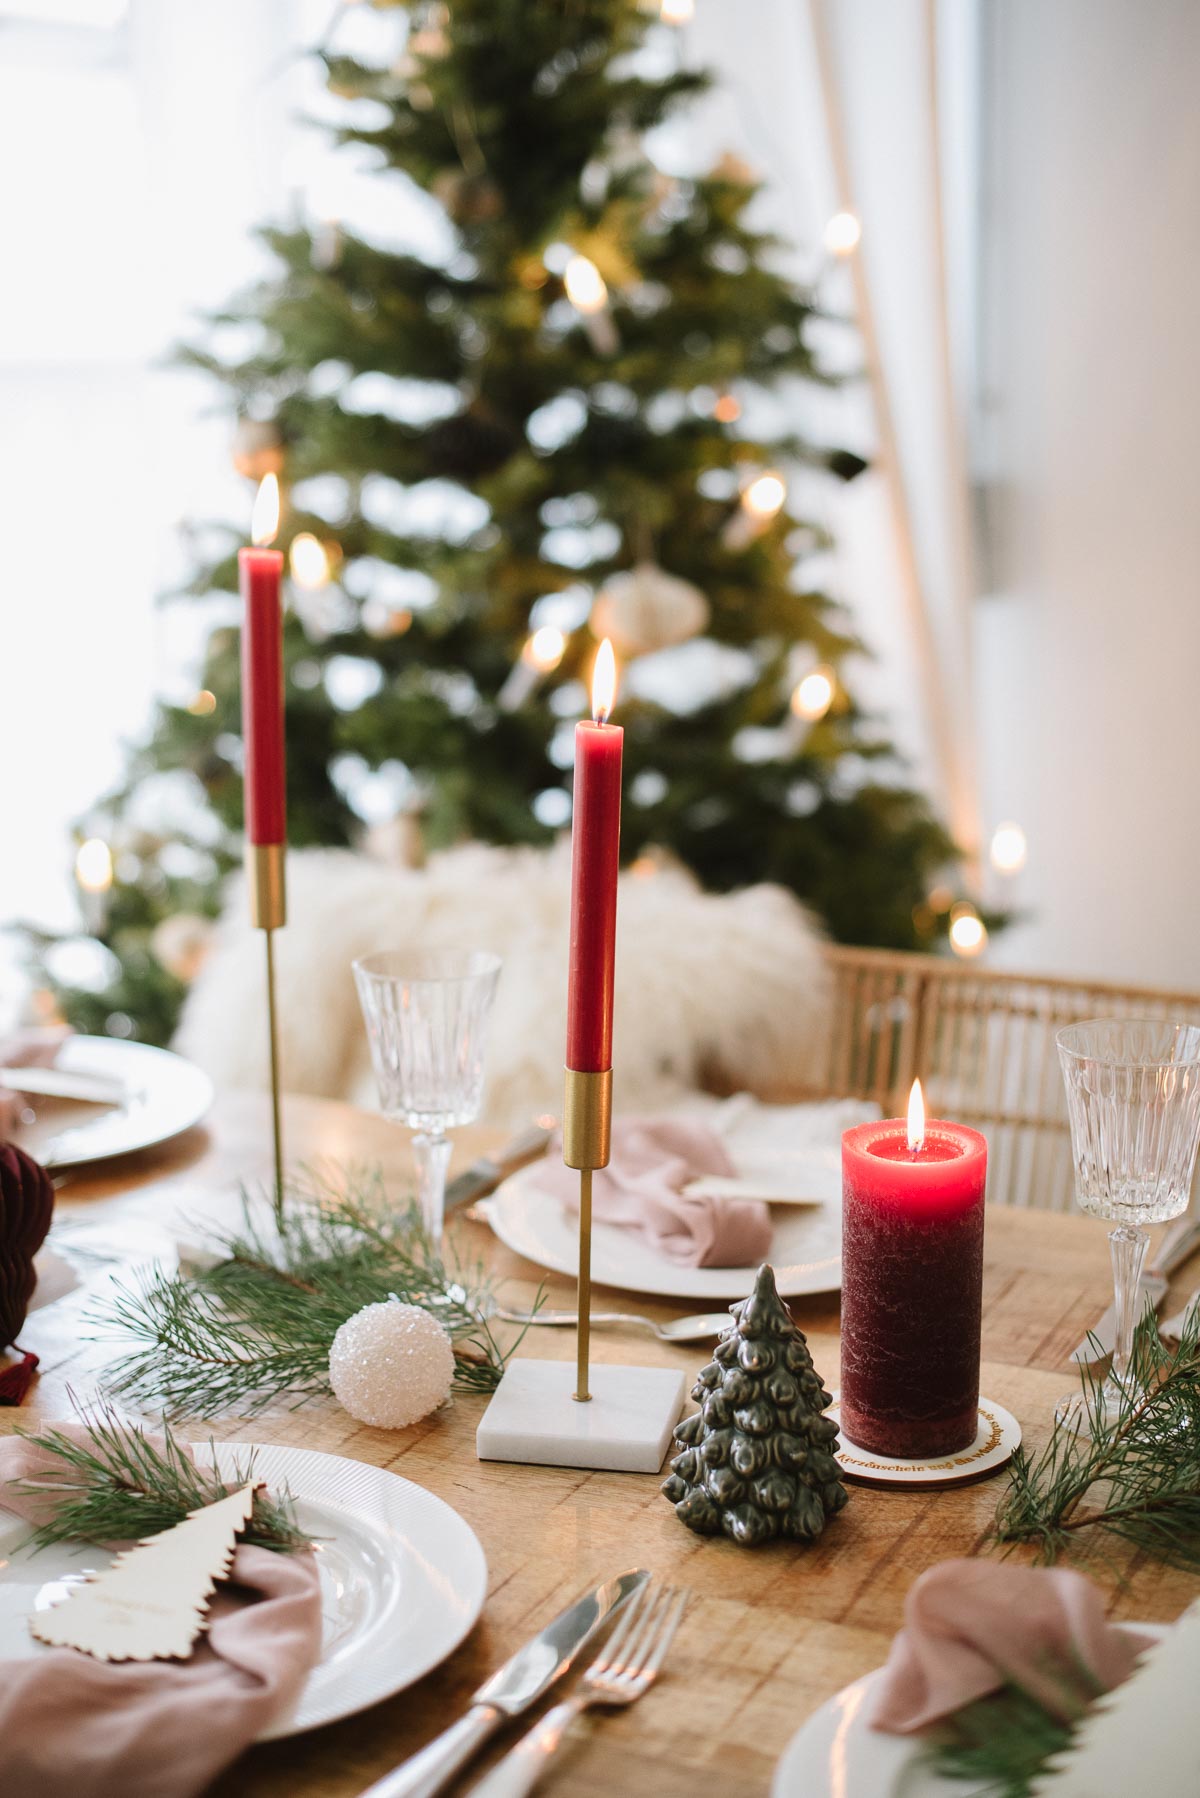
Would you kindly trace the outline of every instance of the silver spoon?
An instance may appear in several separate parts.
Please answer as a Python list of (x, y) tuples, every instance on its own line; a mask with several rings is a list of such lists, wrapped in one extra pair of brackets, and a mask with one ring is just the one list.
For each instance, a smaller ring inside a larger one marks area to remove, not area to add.
[[(665, 1343), (689, 1343), (715, 1338), (731, 1324), (728, 1312), (691, 1315), (661, 1323), (640, 1315), (592, 1312), (591, 1326), (633, 1325), (649, 1330)], [(511, 1311), (497, 1308), (491, 1315), (505, 1321), (521, 1325), (575, 1327), (578, 1320), (575, 1312), (541, 1310), (535, 1313)]]

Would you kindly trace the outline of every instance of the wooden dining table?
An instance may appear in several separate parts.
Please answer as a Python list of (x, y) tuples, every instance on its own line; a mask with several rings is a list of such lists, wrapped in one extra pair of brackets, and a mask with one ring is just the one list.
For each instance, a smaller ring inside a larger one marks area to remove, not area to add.
[[(692, 1600), (663, 1677), (643, 1701), (585, 1724), (547, 1777), (546, 1792), (582, 1798), (693, 1798), (700, 1792), (752, 1798), (768, 1793), (776, 1761), (807, 1716), (842, 1687), (883, 1662), (914, 1578), (944, 1558), (997, 1553), (988, 1533), (1005, 1475), (944, 1490), (852, 1488), (850, 1503), (814, 1544), (777, 1543), (751, 1550), (689, 1532), (660, 1493), (660, 1477), (479, 1462), (474, 1433), (486, 1399), (469, 1393), (410, 1429), (389, 1431), (358, 1425), (333, 1399), (271, 1409), (249, 1423), (234, 1416), (194, 1419), (179, 1434), (300, 1445), (389, 1468), (441, 1497), (467, 1520), (482, 1542), (489, 1568), (488, 1597), (480, 1620), (456, 1654), (420, 1682), (364, 1713), (316, 1731), (251, 1749), (210, 1788), (222, 1798), (350, 1798), (460, 1715), (487, 1674), (586, 1585), (634, 1564), (691, 1589)], [(1056, 1402), (1073, 1382), (1069, 1352), (1107, 1304), (1111, 1291), (1106, 1231), (1091, 1219), (1016, 1208), (992, 1208), (986, 1226), (982, 1389), (1019, 1417), (1028, 1445), (1044, 1441)], [(208, 1122), (163, 1146), (69, 1176), (58, 1194), (57, 1219), (128, 1245), (151, 1241), (181, 1204), (194, 1217), (241, 1182), (266, 1181), (271, 1138), (267, 1101), (257, 1095), (220, 1098)], [(72, 1402), (95, 1394), (114, 1343), (89, 1340), (82, 1322), (87, 1293), (77, 1289), (31, 1313), (21, 1341), (42, 1356), (41, 1372), (24, 1406), (0, 1411), (0, 1430), (28, 1429), (70, 1416)], [(285, 1103), (285, 1148), (292, 1163), (379, 1164), (397, 1196), (412, 1187), (407, 1133), (343, 1103), (291, 1096)], [(1109, 1558), (1083, 1561), (1117, 1618), (1172, 1621), (1200, 1590), (1200, 1580), (1109, 1542)], [(572, 1282), (535, 1268), (502, 1246), (482, 1222), (457, 1216), (450, 1233), (459, 1251), (484, 1261), (509, 1307), (528, 1307), (543, 1282), (551, 1307), (571, 1304)], [(595, 1361), (669, 1365), (694, 1377), (708, 1357), (704, 1346), (669, 1347), (643, 1332), (605, 1328), (592, 1332)], [(791, 1302), (827, 1386), (838, 1381), (838, 1298), (831, 1294)], [(532, 1330), (522, 1351), (554, 1359), (574, 1356), (570, 1331)], [(498, 1143), (498, 1133), (476, 1128), (455, 1136), (455, 1169)], [(666, 1320), (695, 1307), (626, 1295), (619, 1308)], [(1180, 1302), (1189, 1282), (1186, 1269), (1167, 1302)], [(452, 1789), (466, 1792), (486, 1760)], [(517, 1724), (497, 1744), (492, 1758), (515, 1738)]]

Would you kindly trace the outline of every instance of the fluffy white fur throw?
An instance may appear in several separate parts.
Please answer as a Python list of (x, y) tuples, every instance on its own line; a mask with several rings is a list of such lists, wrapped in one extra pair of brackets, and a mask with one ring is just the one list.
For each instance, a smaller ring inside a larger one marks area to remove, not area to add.
[[(292, 853), (288, 860), (289, 923), (276, 937), (282, 1069), (287, 1090), (376, 1103), (366, 1043), (351, 970), (353, 958), (385, 948), (484, 949), (501, 954), (504, 964), (490, 1027), (487, 1120), (508, 1125), (560, 1107), (565, 1019), (569, 876), (568, 853), (468, 846), (438, 855), (424, 869), (397, 869), (342, 851)], [(764, 884), (721, 897), (703, 893), (687, 873), (669, 869), (621, 876), (614, 1031), (616, 1103), (629, 1107), (658, 1106), (700, 1086), (775, 1092), (803, 1081), (826, 1020), (826, 981), (818, 933), (800, 905), (784, 890)], [(264, 1087), (268, 1080), (261, 938), (245, 922), (245, 898), (239, 881), (231, 891), (213, 950), (189, 997), (176, 1045), (228, 1088)]]

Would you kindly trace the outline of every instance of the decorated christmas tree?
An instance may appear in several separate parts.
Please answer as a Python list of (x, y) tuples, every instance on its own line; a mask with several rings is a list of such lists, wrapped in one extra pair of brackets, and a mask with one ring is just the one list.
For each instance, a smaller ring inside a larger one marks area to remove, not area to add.
[[(800, 469), (837, 482), (860, 472), (861, 459), (806, 432), (806, 387), (828, 380), (814, 345), (818, 305), (780, 272), (779, 246), (754, 223), (755, 177), (728, 155), (697, 179), (661, 174), (644, 136), (706, 90), (708, 77), (648, 51), (668, 31), (636, 0), (506, 0), (384, 5), (395, 47), (374, 65), (323, 51), (329, 89), (346, 103), (338, 140), (372, 154), (400, 204), (417, 187), (444, 240), (438, 253), (402, 253), (330, 224), (265, 232), (277, 272), (216, 320), (211, 340), (186, 358), (222, 383), (237, 421), (236, 462), (250, 482), (275, 469), (283, 481), (291, 598), (285, 641), (291, 845), (358, 845), (370, 826), (424, 852), (465, 839), (545, 844), (569, 824), (572, 733), (599, 635), (609, 634), (619, 657), (627, 771), (623, 855), (674, 855), (716, 890), (772, 879), (799, 894), (839, 940), (903, 947), (926, 945), (946, 924), (925, 901), (956, 855), (922, 797), (905, 788), (891, 743), (855, 702), (843, 668), (855, 634), (813, 575), (827, 534), (788, 497)], [(73, 1023), (167, 1038), (226, 872), (238, 861), (242, 813), (237, 626), (224, 623), (211, 632), (194, 701), (162, 706), (122, 790), (100, 801), (81, 829), (109, 846), (93, 927), (116, 958), (102, 991), (58, 990)], [(188, 590), (199, 600), (233, 590), (253, 492)], [(146, 823), (140, 797), (150, 776), (178, 783), (168, 824)], [(220, 353), (230, 329), (257, 346), (240, 361)], [(787, 400), (763, 412), (763, 394), (779, 387)], [(792, 429), (753, 422), (787, 411)]]

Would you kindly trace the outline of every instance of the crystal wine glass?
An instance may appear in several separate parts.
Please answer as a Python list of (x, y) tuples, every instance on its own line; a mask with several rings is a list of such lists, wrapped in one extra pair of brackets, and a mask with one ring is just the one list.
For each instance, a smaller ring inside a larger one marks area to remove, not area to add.
[(1200, 1027), (1151, 1020), (1109, 1020), (1074, 1024), (1059, 1031), (1056, 1039), (1066, 1087), (1078, 1203), (1089, 1214), (1117, 1222), (1109, 1237), (1116, 1301), (1116, 1333), (1110, 1373), (1100, 1390), (1100, 1416), (1084, 1416), (1077, 1398), (1059, 1409), (1075, 1415), (1081, 1429), (1117, 1413), (1128, 1380), (1133, 1331), (1140, 1315), (1139, 1284), (1149, 1240), (1143, 1224), (1169, 1220), (1187, 1209), (1200, 1136)]
[(481, 952), (396, 952), (378, 953), (353, 962), (383, 1114), (417, 1131), (413, 1143), (418, 1169), (420, 1210), (426, 1231), (435, 1243), (442, 1236), (446, 1174), (452, 1148), (445, 1131), (477, 1119), (483, 1094), (486, 1029), (502, 962), (497, 956)]

